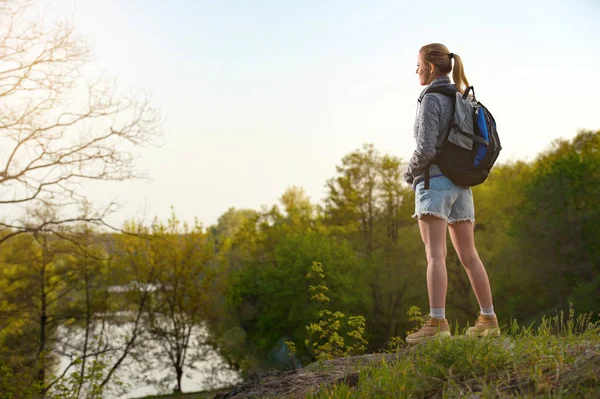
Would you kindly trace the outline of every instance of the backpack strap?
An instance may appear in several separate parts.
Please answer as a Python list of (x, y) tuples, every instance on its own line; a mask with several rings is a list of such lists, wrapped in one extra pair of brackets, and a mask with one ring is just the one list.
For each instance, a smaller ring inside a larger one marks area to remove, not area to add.
[[(454, 99), (457, 91), (455, 88), (444, 86), (433, 86), (435, 87), (430, 87), (423, 92), (417, 101), (420, 103), (425, 95), (429, 93), (438, 93), (450, 97)], [(430, 168), (434, 162), (435, 156), (434, 159), (428, 163), (425, 169), (424, 174), (424, 189), (430, 189)]]
[(428, 163), (425, 170), (424, 179), (424, 189), (429, 189), (430, 187), (429, 182), (430, 184), (430, 168), (432, 164), (431, 162), (429, 163)]
[(462, 97), (465, 101), (466, 100), (468, 96), (470, 91), (474, 92), (473, 93), (473, 97), (474, 99), (476, 98), (475, 93), (474, 87), (472, 86), (468, 86), (470, 87), (467, 87)]
[(489, 146), (489, 141), (484, 139), (484, 138), (465, 132), (461, 132), (459, 133), (469, 138), (475, 142), (482, 144), (486, 146)]
[(435, 87), (430, 87), (425, 90), (422, 94), (419, 99), (420, 103), (425, 94), (432, 93), (438, 93), (454, 98), (457, 91), (457, 89), (452, 87), (444, 86), (433, 86)]

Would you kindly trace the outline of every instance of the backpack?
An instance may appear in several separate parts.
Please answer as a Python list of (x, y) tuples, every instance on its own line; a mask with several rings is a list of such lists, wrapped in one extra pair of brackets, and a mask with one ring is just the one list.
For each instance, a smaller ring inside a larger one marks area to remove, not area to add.
[[(454, 184), (461, 186), (475, 186), (484, 182), (488, 176), (502, 148), (500, 142), (496, 127), (496, 123), (492, 115), (486, 107), (475, 99), (475, 93), (472, 86), (468, 87), (463, 95), (454, 88), (440, 86), (427, 89), (425, 93), (439, 93), (453, 98), (455, 106), (453, 121), (449, 131), (439, 135), (436, 147), (436, 156), (427, 166), (425, 170), (425, 189), (429, 189), (429, 171), (431, 164), (436, 164), (445, 176), (449, 178)], [(473, 98), (468, 97), (470, 91), (473, 91)]]

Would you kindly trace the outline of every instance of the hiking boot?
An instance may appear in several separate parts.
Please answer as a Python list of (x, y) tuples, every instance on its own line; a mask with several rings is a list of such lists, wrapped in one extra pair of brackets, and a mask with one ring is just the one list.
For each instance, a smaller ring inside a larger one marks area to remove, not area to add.
[(466, 331), (465, 335), (471, 337), (500, 336), (500, 330), (496, 316), (487, 316), (480, 313), (479, 314), (474, 327), (469, 327)]
[(450, 337), (451, 335), (449, 328), (449, 325), (446, 319), (438, 319), (428, 316), (427, 320), (420, 330), (412, 334), (409, 334), (406, 338), (406, 342), (409, 344), (416, 344), (430, 340), (429, 339)]

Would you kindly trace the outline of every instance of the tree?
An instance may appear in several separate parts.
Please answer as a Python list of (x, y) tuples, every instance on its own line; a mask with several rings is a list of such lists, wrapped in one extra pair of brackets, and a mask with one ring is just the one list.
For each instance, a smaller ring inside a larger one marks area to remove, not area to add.
[[(244, 224), (246, 220), (250, 219), (256, 216), (257, 212), (253, 210), (247, 209), (236, 210), (235, 208), (229, 208), (225, 213), (218, 218), (217, 225), (210, 226), (211, 233), (218, 247), (222, 246), (227, 247), (230, 245), (231, 240)], [(229, 244), (226, 244), (228, 240)]]
[(308, 228), (315, 227), (315, 214), (316, 208), (310, 201), (310, 199), (301, 187), (292, 186), (285, 191), (280, 200), (284, 208), (285, 218), (285, 224), (289, 227), (290, 231), (294, 231), (303, 230)]
[[(73, 291), (77, 283), (76, 273), (66, 258), (70, 252), (69, 243), (52, 235), (38, 232), (21, 238), (4, 254), (1, 284), (5, 289), (2, 296), (8, 306), (0, 313), (5, 322), (4, 329), (19, 345), (11, 350), (13, 366), (21, 366), (30, 380), (39, 388), (39, 394), (43, 397), (59, 379), (51, 376), (51, 372), (55, 365), (56, 357), (57, 328), (71, 317), (68, 310), (63, 305), (65, 300)], [(42, 224), (45, 219), (54, 217), (49, 211), (39, 211), (36, 216)], [(21, 327), (14, 329), (6, 328), (12, 325)]]
[(566, 309), (569, 301), (575, 301), (575, 307), (581, 311), (593, 311), (598, 305), (595, 294), (600, 286), (599, 272), (600, 268), (600, 246), (598, 242), (600, 219), (600, 187), (600, 132), (582, 131), (572, 141), (560, 140), (554, 142), (550, 150), (538, 158), (532, 168), (531, 177), (526, 183), (524, 192), (525, 200), (514, 220), (514, 227), (521, 235), (521, 242), (535, 273), (536, 283), (545, 286), (545, 293), (540, 298), (545, 309), (557, 307)]
[[(142, 317), (142, 325), (168, 358), (167, 366), (173, 371), (167, 378), (174, 375), (176, 384), (175, 392), (182, 392), (182, 379), (184, 374), (202, 355), (202, 350), (206, 348), (208, 337), (202, 329), (209, 326), (209, 322), (215, 318), (217, 309), (215, 305), (219, 296), (219, 286), (215, 283), (218, 271), (215, 259), (213, 240), (198, 223), (193, 226), (181, 222), (173, 215), (166, 224), (155, 221), (147, 230), (149, 237), (122, 237), (121, 247), (126, 253), (121, 272), (129, 278), (129, 283), (133, 286), (130, 293), (144, 298), (145, 304)], [(157, 363), (151, 359), (147, 359), (151, 365)], [(145, 229), (138, 226), (137, 231)]]
[[(247, 220), (233, 240), (232, 248), (243, 248), (245, 252), (242, 268), (230, 268), (227, 285), (227, 310), (225, 314), (232, 316), (227, 320), (221, 341), (225, 349), (222, 353), (245, 370), (288, 364), (284, 341), (303, 342), (306, 334), (306, 325), (318, 316), (318, 307), (310, 301), (306, 273), (313, 261), (320, 261), (327, 267), (329, 278), (328, 285), (335, 294), (331, 295), (332, 306), (348, 313), (358, 313), (367, 309), (369, 299), (363, 277), (366, 273), (349, 244), (332, 236), (321, 223), (314, 206), (300, 187), (289, 187), (280, 198), (282, 210), (276, 205), (260, 213), (257, 217)], [(303, 359), (308, 359), (307, 348), (299, 347), (298, 352)]]
[(106, 333), (106, 327), (110, 317), (111, 308), (110, 285), (110, 276), (111, 261), (101, 239), (102, 235), (86, 223), (80, 223), (58, 238), (69, 245), (70, 250), (65, 260), (73, 272), (74, 278), (72, 282), (74, 286), (71, 291), (60, 304), (62, 311), (69, 316), (63, 327), (63, 335), (52, 350), (71, 359), (61, 376), (60, 387), (71, 387), (75, 398), (88, 397), (95, 392), (102, 391), (113, 375), (115, 366), (107, 363), (105, 355), (117, 352)]
[[(495, 166), (485, 183), (473, 188), (473, 194), (476, 212), (475, 235), (477, 249), (490, 279), (494, 302), (498, 315), (506, 321), (517, 318), (521, 320), (524, 315), (531, 315), (534, 309), (540, 309), (540, 287), (533, 272), (536, 264), (527, 254), (530, 250), (524, 251), (521, 242), (523, 233), (514, 227), (514, 222), (524, 205), (525, 197), (525, 186), (530, 179), (531, 164), (521, 161), (516, 161)], [(472, 289), (461, 266), (457, 265), (456, 272), (449, 270), (450, 281), (448, 302), (454, 307), (461, 310), (461, 317), (472, 319), (477, 308)], [(464, 287), (466, 282), (467, 286), (462, 291), (453, 289), (457, 286)], [(455, 284), (454, 278), (461, 278), (461, 284)], [(460, 277), (456, 275), (460, 270)]]
[(364, 266), (370, 273), (365, 283), (369, 284), (372, 308), (370, 313), (366, 315), (369, 341), (373, 347), (381, 347), (389, 337), (400, 333), (405, 313), (402, 309), (408, 299), (415, 296), (410, 292), (418, 276), (419, 266), (418, 256), (422, 251), (418, 229), (411, 218), (414, 208), (414, 193), (402, 183), (402, 163), (400, 159), (389, 155), (382, 155), (371, 144), (365, 144), (361, 150), (357, 150), (343, 157), (341, 166), (336, 167), (337, 176), (327, 181), (328, 195), (325, 200), (324, 223), (336, 236), (347, 239), (352, 243)]
[(415, 222), (411, 217), (414, 210), (414, 195), (411, 189), (402, 183), (402, 163), (400, 159), (389, 155), (382, 155), (377, 164), (378, 184), (376, 194), (378, 212), (374, 230), (374, 236), (377, 243), (374, 258), (372, 294), (373, 298), (373, 308), (370, 323), (370, 327), (374, 336), (373, 342), (380, 345), (391, 336), (397, 336), (401, 330), (402, 320), (406, 312), (405, 303), (416, 278), (415, 271), (415, 262), (406, 260), (417, 258), (423, 250), (418, 243), (420, 239), (416, 230)]
[[(364, 272), (349, 245), (319, 232), (290, 233), (278, 238), (274, 250), (268, 254), (270, 259), (258, 259), (233, 274), (227, 293), (229, 302), (228, 313), (234, 313), (244, 332), (248, 352), (258, 357), (258, 367), (286, 364), (288, 360), (283, 347), (285, 341), (303, 342), (306, 335), (306, 325), (318, 318), (319, 307), (310, 301), (306, 276), (307, 270), (315, 259), (322, 259), (329, 271), (328, 285), (331, 290), (331, 307), (346, 313), (361, 314), (361, 311), (368, 309), (367, 287), (362, 284)], [(298, 351), (300, 358), (308, 359), (307, 349), (299, 346)]]
[(364, 144), (362, 151), (358, 150), (343, 157), (341, 166), (336, 167), (338, 176), (327, 181), (328, 195), (325, 200), (325, 214), (328, 225), (339, 227), (341, 231), (354, 237), (354, 241), (358, 245), (362, 245), (358, 248), (368, 259), (374, 248), (373, 232), (378, 210), (377, 203), (378, 199), (377, 192), (380, 182), (378, 170), (382, 157), (372, 144)]
[(80, 184), (86, 181), (107, 180), (119, 181), (144, 176), (135, 168), (134, 157), (128, 150), (153, 143), (160, 131), (161, 122), (159, 114), (150, 104), (150, 96), (146, 91), (117, 92), (114, 82), (100, 78), (91, 79), (85, 75), (85, 67), (90, 57), (88, 49), (75, 34), (73, 26), (61, 22), (49, 23), (44, 16), (35, 16), (36, 1), (4, 0), (0, 4), (0, 144), (3, 149), (0, 159), (0, 205), (21, 205), (27, 207), (59, 206), (64, 210), (54, 218), (38, 225), (25, 225), (18, 216), (1, 221), (0, 226), (5, 233), (0, 239), (0, 243), (25, 232), (55, 230), (61, 225), (82, 221), (105, 225), (105, 216), (114, 209), (114, 204), (90, 211), (89, 202)]

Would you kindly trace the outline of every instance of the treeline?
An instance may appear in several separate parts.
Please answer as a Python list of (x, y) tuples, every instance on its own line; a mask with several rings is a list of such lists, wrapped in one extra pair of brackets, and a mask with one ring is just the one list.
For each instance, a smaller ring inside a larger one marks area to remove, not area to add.
[[(101, 394), (132, 361), (143, 364), (146, 371), (156, 369), (168, 371), (166, 381), (153, 381), (180, 391), (183, 373), (202, 356), (210, 338), (200, 330), (218, 316), (218, 264), (211, 238), (198, 225), (192, 226), (181, 223), (174, 216), (166, 223), (154, 222), (150, 227), (130, 222), (120, 234), (101, 234), (84, 224), (59, 232), (36, 231), (31, 234), (21, 234), (0, 246), (0, 392), (18, 397), (94, 397), (93, 392)], [(36, 215), (52, 221), (53, 215), (46, 212)], [(69, 361), (59, 369), (59, 356)]]
[[(226, 260), (229, 274), (226, 295), (231, 327), (225, 332), (237, 338), (224, 341), (242, 344), (230, 353), (236, 361), (256, 367), (289, 362), (282, 349), (284, 341), (303, 342), (307, 334), (305, 326), (318, 319), (316, 305), (310, 301), (309, 284), (305, 276), (312, 261), (323, 262), (333, 309), (346, 313), (366, 316), (369, 350), (382, 349), (392, 337), (403, 336), (412, 327), (407, 312), (412, 304), (428, 310), (424, 250), (416, 221), (411, 218), (414, 211), (414, 192), (401, 182), (402, 163), (398, 158), (380, 153), (370, 144), (343, 157), (336, 175), (327, 182), (327, 195), (322, 204), (312, 204), (300, 189), (291, 188), (282, 196), (280, 206), (273, 206), (268, 212), (228, 211), (211, 230)], [(600, 299), (600, 132), (582, 131), (571, 141), (559, 140), (533, 162), (514, 162), (496, 166), (485, 184), (473, 188), (476, 211), (476, 243), (491, 280), (495, 308), (502, 323), (507, 324), (513, 319), (528, 324), (560, 309), (568, 309), (570, 301), (578, 312), (597, 312)], [(462, 326), (473, 322), (479, 308), (467, 276), (455, 252), (449, 249), (447, 263), (449, 282), (447, 312), (449, 320)], [(306, 348), (297, 348), (302, 361), (309, 360)]]
[[(308, 325), (318, 320), (319, 304), (311, 299), (307, 274), (314, 260), (323, 264), (330, 309), (366, 318), (366, 337), (371, 351), (381, 350), (392, 337), (403, 337), (412, 325), (407, 312), (413, 304), (428, 309), (424, 251), (416, 221), (411, 216), (414, 210), (414, 192), (401, 182), (402, 160), (380, 153), (370, 144), (343, 157), (335, 176), (326, 182), (327, 194), (322, 203), (312, 203), (301, 188), (292, 187), (281, 196), (280, 203), (260, 211), (228, 209), (214, 226), (186, 225), (174, 216), (165, 223), (157, 221), (148, 226), (131, 221), (120, 233), (102, 233), (84, 222), (60, 229), (39, 229), (12, 237), (0, 244), (0, 383), (0, 389), (51, 396), (74, 371), (77, 378), (68, 380), (75, 398), (89, 394), (95, 387), (104, 388), (123, 365), (135, 360), (170, 370), (172, 385), (181, 390), (181, 377), (208, 344), (219, 351), (234, 367), (246, 372), (292, 365), (284, 342), (297, 342), (296, 362), (305, 363), (313, 359), (304, 345)], [(595, 312), (600, 304), (600, 132), (585, 131), (570, 141), (560, 140), (532, 163), (516, 162), (496, 166), (486, 183), (473, 189), (476, 207), (476, 242), (491, 279), (496, 311), (504, 325), (514, 318), (525, 325), (572, 304), (578, 312)], [(449, 320), (463, 326), (473, 321), (479, 307), (455, 251), (449, 250), (447, 264), (449, 280), (447, 307)], [(161, 366), (144, 357), (149, 345), (159, 345), (169, 361)], [(110, 339), (109, 324), (126, 323), (130, 329), (122, 341)], [(51, 209), (40, 209), (32, 218), (37, 227), (55, 219)], [(64, 375), (57, 375), (57, 357), (70, 353), (72, 362)], [(194, 330), (206, 328), (202, 342), (191, 342)], [(8, 376), (19, 374), (18, 384)]]

